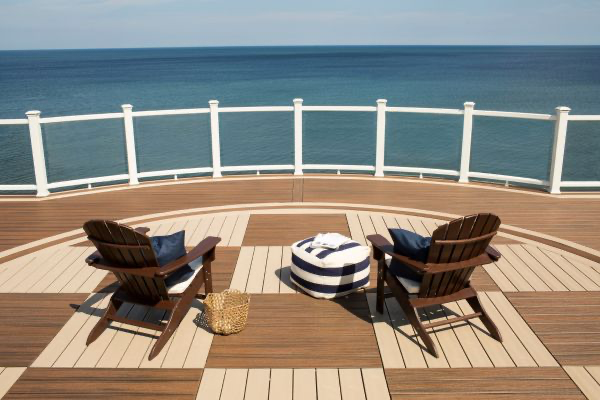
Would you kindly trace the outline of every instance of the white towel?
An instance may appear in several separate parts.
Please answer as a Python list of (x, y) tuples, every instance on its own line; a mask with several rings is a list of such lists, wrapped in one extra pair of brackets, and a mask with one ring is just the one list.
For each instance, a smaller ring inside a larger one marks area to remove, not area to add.
[(344, 236), (338, 233), (328, 233), (324, 234), (318, 234), (312, 242), (311, 247), (315, 248), (319, 248), (336, 249), (340, 246), (350, 241), (351, 239)]

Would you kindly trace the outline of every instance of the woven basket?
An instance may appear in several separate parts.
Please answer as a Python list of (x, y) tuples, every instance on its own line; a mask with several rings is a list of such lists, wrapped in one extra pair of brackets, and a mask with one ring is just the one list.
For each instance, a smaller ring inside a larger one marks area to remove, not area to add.
[(249, 309), (250, 296), (237, 290), (233, 289), (231, 290), (226, 290), (221, 293), (209, 293), (204, 301), (206, 320), (209, 326), (213, 332), (218, 334), (227, 335), (240, 332), (246, 325)]

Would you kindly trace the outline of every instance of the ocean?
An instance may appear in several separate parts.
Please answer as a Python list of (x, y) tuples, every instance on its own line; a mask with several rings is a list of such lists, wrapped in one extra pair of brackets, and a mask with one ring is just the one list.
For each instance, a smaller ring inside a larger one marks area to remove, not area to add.
[[(221, 106), (292, 105), (293, 98), (303, 98), (305, 105), (375, 105), (376, 99), (387, 98), (389, 106), (462, 108), (465, 101), (475, 101), (477, 109), (544, 113), (553, 113), (556, 106), (570, 106), (572, 114), (600, 114), (600, 46), (323, 46), (315, 47), (255, 47), (0, 51), (0, 118), (24, 118), (25, 111), (38, 109), (44, 117), (121, 111), (120, 104), (131, 103), (136, 111), (143, 110), (207, 107), (209, 99), (218, 99)], [(43, 125), (43, 132), (49, 182), (126, 173), (122, 119)], [(547, 179), (553, 138), (553, 122), (474, 117), (471, 171)], [(462, 130), (462, 116), (387, 113), (385, 165), (458, 169)], [(211, 166), (209, 115), (134, 118), (139, 171)], [(293, 113), (237, 113), (220, 115), (222, 165), (293, 164)], [(375, 113), (339, 113), (304, 112), (304, 163), (375, 164)], [(569, 122), (563, 180), (600, 180), (600, 122)], [(0, 184), (34, 183), (32, 163), (27, 126), (0, 126)]]

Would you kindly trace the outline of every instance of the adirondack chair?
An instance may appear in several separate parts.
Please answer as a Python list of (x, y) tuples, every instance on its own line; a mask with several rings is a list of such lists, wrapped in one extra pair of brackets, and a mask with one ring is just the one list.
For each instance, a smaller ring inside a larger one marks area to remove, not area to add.
[[(215, 247), (221, 239), (216, 237), (208, 237), (202, 241), (192, 250), (182, 257), (163, 266), (159, 266), (156, 255), (152, 247), (150, 239), (146, 234), (149, 228), (133, 228), (111, 221), (93, 220), (85, 223), (83, 227), (89, 239), (96, 247), (97, 251), (87, 258), (85, 262), (94, 267), (112, 272), (121, 284), (112, 296), (106, 311), (89, 335), (86, 344), (88, 345), (95, 341), (109, 325), (111, 321), (119, 322), (162, 332), (150, 352), (149, 361), (156, 357), (172, 335), (191, 306), (193, 300), (197, 297), (204, 297), (197, 292), (204, 285), (206, 294), (212, 292), (211, 263), (215, 257)], [(142, 305), (169, 311), (167, 322), (152, 323), (128, 318), (117, 313), (124, 302)], [(202, 266), (197, 268), (194, 274), (186, 280), (177, 284), (177, 290), (172, 290), (165, 282), (166, 278), (189, 263), (196, 261), (202, 256)]]
[[(378, 261), (377, 292), (376, 310), (383, 314), (385, 282), (392, 292), (388, 295), (395, 297), (407, 318), (431, 354), (438, 357), (436, 348), (426, 329), (479, 317), (493, 338), (502, 342), (501, 334), (478, 300), (477, 294), (470, 284), (470, 277), (476, 267), (498, 260), (502, 255), (488, 244), (496, 234), (501, 222), (497, 216), (492, 214), (476, 214), (457, 219), (438, 227), (433, 233), (431, 243), (425, 264), (394, 252), (393, 247), (382, 235), (371, 235), (366, 238), (373, 244), (373, 257)], [(426, 324), (422, 324), (416, 309), (465, 299), (475, 313)], [(386, 254), (399, 261), (423, 276), (420, 282), (398, 278), (388, 270)]]

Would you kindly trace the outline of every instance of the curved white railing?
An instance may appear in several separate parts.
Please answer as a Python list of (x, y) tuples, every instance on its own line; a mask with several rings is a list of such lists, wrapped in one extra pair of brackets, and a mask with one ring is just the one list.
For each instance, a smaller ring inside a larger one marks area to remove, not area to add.
[[(36, 191), (38, 196), (47, 196), (50, 189), (87, 185), (128, 180), (130, 185), (139, 184), (139, 178), (173, 176), (176, 180), (179, 175), (203, 173), (212, 173), (212, 177), (221, 177), (223, 172), (270, 171), (293, 170), (295, 175), (302, 175), (304, 170), (340, 170), (373, 172), (375, 176), (384, 176), (384, 172), (393, 172), (435, 175), (457, 177), (459, 182), (467, 182), (471, 178), (545, 186), (551, 194), (559, 194), (561, 187), (578, 188), (600, 187), (600, 181), (561, 181), (568, 121), (600, 121), (600, 115), (569, 115), (569, 107), (557, 107), (555, 115), (547, 114), (475, 110), (475, 103), (466, 102), (463, 109), (403, 107), (389, 107), (384, 99), (377, 100), (376, 106), (303, 106), (303, 99), (293, 99), (293, 106), (219, 107), (217, 100), (210, 100), (208, 108), (146, 111), (134, 111), (131, 105), (123, 105), (121, 113), (111, 113), (42, 118), (39, 111), (26, 112), (27, 119), (0, 119), (0, 125), (29, 125), (36, 185), (0, 185), (0, 191)], [(48, 183), (41, 126), (45, 124), (79, 121), (101, 120), (106, 119), (123, 119), (128, 170), (127, 174), (88, 178)], [(470, 165), (473, 116), (512, 118), (535, 120), (555, 121), (553, 150), (548, 180), (470, 171)], [(403, 113), (463, 115), (463, 125), (460, 170), (394, 166), (384, 165), (386, 124), (386, 113)], [(194, 114), (210, 114), (212, 166), (144, 172), (139, 172), (137, 167), (133, 118), (156, 116), (189, 115)], [(240, 113), (241, 112), (292, 112), (294, 116), (294, 165), (266, 165), (222, 166), (219, 131), (219, 113)], [(376, 112), (376, 165), (303, 164), (303, 135), (302, 120), (303, 112)]]

